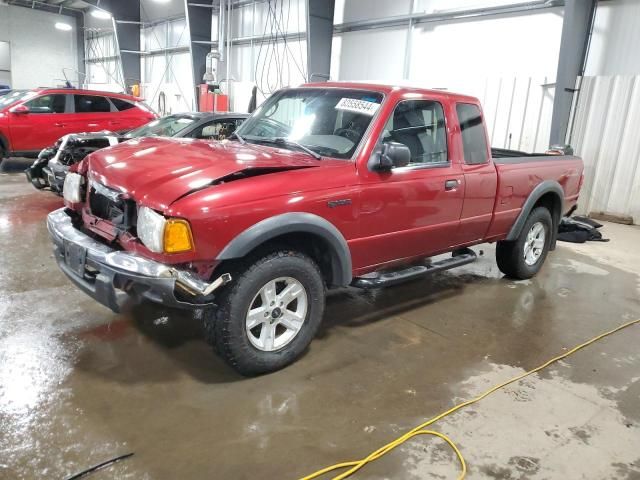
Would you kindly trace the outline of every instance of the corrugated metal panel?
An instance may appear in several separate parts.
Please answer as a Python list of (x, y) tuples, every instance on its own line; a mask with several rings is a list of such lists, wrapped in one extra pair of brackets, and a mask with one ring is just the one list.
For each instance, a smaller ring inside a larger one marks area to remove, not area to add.
[(603, 212), (615, 215), (632, 217), (637, 224), (640, 219), (640, 137), (637, 132), (640, 119), (640, 76), (598, 76), (581, 78), (579, 95), (574, 108), (573, 123), (568, 140), (574, 147), (576, 153), (582, 157), (585, 164), (585, 180), (582, 191), (579, 209), (580, 213)]
[(551, 123), (551, 117), (555, 89), (555, 85), (548, 82), (546, 77), (509, 77), (486, 79), (483, 92), (477, 91), (473, 93), (482, 101), (492, 147), (520, 150), (531, 152), (542, 152), (547, 149)]

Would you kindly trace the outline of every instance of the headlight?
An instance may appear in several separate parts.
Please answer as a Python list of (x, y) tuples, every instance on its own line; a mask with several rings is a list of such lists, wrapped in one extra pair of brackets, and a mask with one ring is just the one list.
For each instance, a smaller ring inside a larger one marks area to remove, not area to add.
[(166, 220), (163, 216), (146, 207), (140, 207), (138, 211), (137, 226), (137, 232), (138, 236), (144, 245), (152, 251), (159, 253), (163, 252), (163, 239)]
[(78, 174), (74, 173), (68, 173), (66, 176), (63, 187), (63, 198), (67, 201), (73, 203), (79, 203), (82, 201), (81, 194), (81, 187), (84, 180), (82, 176)]
[(186, 220), (178, 219), (168, 219), (147, 207), (140, 207), (138, 211), (137, 228), (138, 236), (142, 242), (149, 250), (159, 253), (175, 253), (193, 250), (193, 242), (190, 227)]

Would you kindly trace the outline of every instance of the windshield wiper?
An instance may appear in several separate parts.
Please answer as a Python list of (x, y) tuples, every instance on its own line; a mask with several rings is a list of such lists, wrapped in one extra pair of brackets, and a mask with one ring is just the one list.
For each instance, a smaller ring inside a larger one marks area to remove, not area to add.
[(234, 132), (227, 138), (231, 138), (234, 137), (242, 144), (246, 144), (246, 140), (237, 133), (235, 132)]
[(293, 146), (299, 149), (312, 156), (318, 160), (322, 160), (322, 156), (317, 153), (309, 148), (297, 142), (284, 137), (272, 137), (270, 138), (266, 138), (256, 139), (256, 141), (267, 143), (272, 143), (276, 145)]

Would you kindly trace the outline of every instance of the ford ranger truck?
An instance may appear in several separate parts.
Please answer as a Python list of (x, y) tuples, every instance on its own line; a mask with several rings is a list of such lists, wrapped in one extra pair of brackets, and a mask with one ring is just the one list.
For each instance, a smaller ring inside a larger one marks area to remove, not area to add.
[(270, 372), (290, 364), (308, 347), (322, 320), (327, 289), (342, 287), (380, 288), (472, 262), (477, 257), (469, 247), (486, 242), (497, 242), (496, 257), (500, 270), (513, 279), (528, 279), (539, 271), (549, 251), (554, 249), (559, 220), (576, 205), (583, 177), (583, 161), (571, 155), (534, 154), (490, 149), (481, 106), (476, 98), (440, 91), (368, 84), (328, 82), (281, 90), (266, 100), (236, 132), (232, 140), (220, 142), (167, 138), (138, 138), (90, 154), (66, 177), (63, 193), (66, 206), (48, 215), (48, 225), (59, 267), (81, 289), (116, 312), (130, 300), (149, 300), (167, 306), (199, 310), (208, 340), (224, 360), (245, 376)]

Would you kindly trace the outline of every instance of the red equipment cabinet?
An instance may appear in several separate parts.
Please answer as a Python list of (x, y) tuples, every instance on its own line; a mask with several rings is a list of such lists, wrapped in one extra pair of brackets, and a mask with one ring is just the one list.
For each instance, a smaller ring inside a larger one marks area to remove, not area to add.
[(199, 84), (199, 111), (206, 112), (228, 112), (228, 95), (220, 94), (215, 94), (209, 91), (207, 84)]

